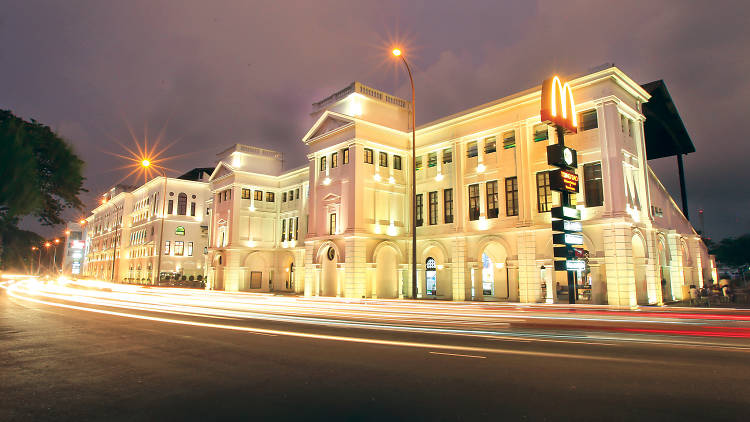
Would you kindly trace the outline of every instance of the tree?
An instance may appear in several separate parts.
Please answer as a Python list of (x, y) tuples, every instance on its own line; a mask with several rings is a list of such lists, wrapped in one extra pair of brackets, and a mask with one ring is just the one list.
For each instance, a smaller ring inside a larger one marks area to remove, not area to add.
[(62, 213), (67, 208), (83, 209), (83, 205), (78, 195), (84, 191), (82, 170), (84, 163), (74, 152), (69, 144), (47, 126), (34, 120), (26, 121), (5, 110), (0, 110), (0, 178), (3, 182), (0, 186), (0, 257), (3, 256), (3, 236), (16, 228), (19, 218), (33, 214), (43, 225), (55, 225), (64, 223)]

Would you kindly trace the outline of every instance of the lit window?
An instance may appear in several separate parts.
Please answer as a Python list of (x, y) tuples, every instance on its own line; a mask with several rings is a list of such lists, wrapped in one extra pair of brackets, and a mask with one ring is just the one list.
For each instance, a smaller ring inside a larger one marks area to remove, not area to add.
[(331, 168), (336, 168), (338, 165), (338, 154), (337, 152), (333, 152), (331, 156)]
[(321, 157), (320, 158), (320, 171), (322, 172), (326, 170), (326, 158), (327, 157), (323, 156)]
[(274, 202), (275, 200), (275, 194), (272, 192), (266, 192), (266, 202)]
[(444, 148), (442, 152), (443, 162), (444, 164), (451, 163), (452, 161), (452, 149), (450, 148)]
[(336, 213), (333, 213), (329, 214), (329, 235), (333, 235), (336, 234)]
[(393, 158), (393, 168), (396, 170), (401, 170), (402, 168), (402, 160), (401, 156), (398, 155), (394, 155)]
[(437, 163), (437, 152), (432, 152), (428, 154), (428, 167), (436, 167)]
[(550, 188), (549, 176), (549, 172), (538, 172), (536, 176), (537, 182), (538, 212), (549, 212), (552, 200), (552, 196)]
[(423, 222), (423, 195), (421, 194), (417, 194), (416, 197), (416, 208), (415, 212), (416, 216), (416, 226), (422, 226)]
[(503, 147), (504, 149), (508, 149), (512, 148), (516, 146), (515, 131), (508, 131), (503, 134)]
[(484, 149), (485, 154), (488, 154), (496, 152), (496, 137), (492, 136), (493, 137), (489, 137), (484, 140), (485, 144), (484, 143), (485, 151)]
[(174, 255), (179, 256), (185, 255), (184, 254), (184, 242), (182, 241), (175, 241), (174, 250)]
[(415, 160), (415, 167), (417, 171), (421, 170), (422, 168), (422, 158), (421, 156), (417, 156)]
[(467, 158), (477, 157), (478, 154), (477, 143), (476, 141), (472, 141), (467, 144)]
[(506, 216), (518, 216), (518, 186), (517, 177), (510, 177), (505, 179), (506, 189)]
[(379, 165), (382, 167), (388, 167), (388, 154), (385, 152), (380, 152), (379, 155)]
[(429, 225), (433, 225), (437, 224), (438, 218), (438, 191), (429, 192)]
[(542, 141), (547, 140), (549, 139), (548, 130), (548, 126), (545, 124), (539, 124), (534, 126), (533, 131), (533, 138), (534, 142), (538, 142)]
[(193, 242), (188, 242), (187, 247), (187, 255), (189, 256), (193, 256)]
[(368, 148), (365, 148), (364, 151), (364, 162), (368, 164), (373, 164), (374, 160), (373, 154), (373, 150)]
[(164, 254), (165, 255), (169, 255), (170, 253), (170, 241), (165, 241)]
[(257, 201), (262, 201), (263, 199), (263, 191), (257, 190), (255, 190), (253, 194), (254, 196), (254, 200)]
[(479, 219), (480, 210), (479, 203), (479, 184), (473, 184), (468, 186), (469, 196), (469, 219), (473, 221)]
[(342, 154), (342, 163), (345, 165), (349, 163), (349, 148), (344, 148), (346, 149), (341, 150)]
[(499, 214), (498, 199), (498, 194), (497, 181), (490, 181), (486, 183), (487, 216), (489, 218), (497, 218)]

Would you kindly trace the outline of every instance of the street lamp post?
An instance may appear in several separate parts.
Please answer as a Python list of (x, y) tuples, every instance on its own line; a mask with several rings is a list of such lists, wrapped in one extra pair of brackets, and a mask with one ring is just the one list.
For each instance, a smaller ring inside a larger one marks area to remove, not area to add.
[(400, 49), (393, 49), (393, 55), (402, 59), (408, 73), (410, 79), (412, 94), (411, 120), (412, 130), (412, 161), (411, 165), (412, 175), (412, 211), (411, 215), (412, 243), (412, 298), (417, 299), (417, 246), (416, 223), (416, 160), (415, 119), (415, 89), (412, 74), (409, 65)]
[(56, 238), (54, 240), (54, 244), (53, 261), (52, 268), (55, 273), (57, 273), (56, 258), (56, 249), (60, 242), (60, 239)]
[[(157, 261), (156, 276), (154, 281), (157, 285), (160, 280), (160, 271), (162, 251), (164, 226), (166, 211), (167, 178), (164, 171), (156, 170), (159, 171), (164, 179), (164, 187), (162, 200), (161, 215), (160, 233), (157, 246), (156, 248), (157, 252)], [(152, 164), (148, 159), (144, 159), (141, 163), (142, 167), (147, 168)]]
[(34, 273), (33, 262), (33, 253), (38, 249), (36, 246), (32, 246), (31, 248), (32, 254), (31, 252), (30, 263), (30, 272), (33, 276)]
[[(46, 248), (47, 252), (49, 252), (49, 248), (52, 246), (51, 242), (48, 241), (44, 243), (44, 247)], [(51, 263), (51, 258), (50, 261)]]

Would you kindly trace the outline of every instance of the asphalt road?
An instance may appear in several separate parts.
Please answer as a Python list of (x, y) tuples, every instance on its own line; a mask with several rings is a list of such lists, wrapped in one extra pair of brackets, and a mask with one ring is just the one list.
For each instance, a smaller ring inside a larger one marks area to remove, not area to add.
[[(0, 421), (32, 420), (534, 420), (746, 420), (750, 411), (750, 355), (746, 340), (711, 339), (711, 343), (680, 344), (658, 341), (558, 341), (531, 336), (499, 337), (307, 324), (278, 320), (180, 315), (140, 311), (132, 314), (212, 325), (202, 326), (156, 321), (54, 306), (10, 297), (8, 291), (0, 288)], [(122, 311), (102, 305), (90, 309)]]

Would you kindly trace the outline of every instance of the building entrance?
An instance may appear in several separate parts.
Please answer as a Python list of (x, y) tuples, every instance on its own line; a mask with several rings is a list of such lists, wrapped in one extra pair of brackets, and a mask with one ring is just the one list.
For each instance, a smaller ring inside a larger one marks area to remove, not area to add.
[(425, 279), (426, 283), (426, 295), (431, 296), (437, 296), (437, 267), (435, 259), (429, 256), (426, 261), (426, 273), (425, 271), (426, 277)]

